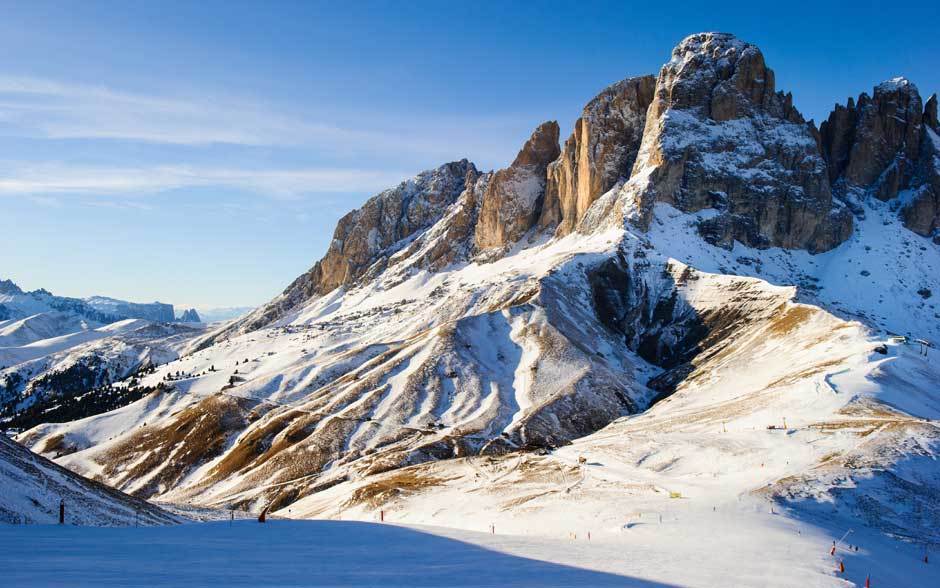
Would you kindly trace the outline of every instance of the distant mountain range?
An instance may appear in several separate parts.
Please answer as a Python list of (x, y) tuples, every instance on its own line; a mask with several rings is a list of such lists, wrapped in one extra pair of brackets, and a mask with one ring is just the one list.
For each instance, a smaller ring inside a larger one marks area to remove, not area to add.
[(141, 304), (100, 296), (83, 299), (56, 296), (44, 289), (25, 292), (9, 279), (0, 282), (0, 427), (28, 425), (38, 418), (49, 419), (75, 418), (114, 408), (139, 397), (145, 390), (113, 390), (110, 385), (140, 371), (176, 358), (186, 340), (202, 333), (200, 318), (194, 311), (187, 311), (178, 322), (172, 305), (158, 302)]

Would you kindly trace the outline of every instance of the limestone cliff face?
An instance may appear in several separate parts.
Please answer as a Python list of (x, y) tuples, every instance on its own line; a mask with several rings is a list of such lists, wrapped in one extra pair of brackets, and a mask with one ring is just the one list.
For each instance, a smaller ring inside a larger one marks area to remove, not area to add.
[(728, 247), (735, 240), (760, 249), (775, 246), (806, 249), (815, 252), (829, 250), (851, 234), (852, 218), (848, 210), (832, 199), (825, 161), (820, 153), (815, 131), (792, 105), (791, 95), (776, 91), (774, 77), (758, 48), (724, 33), (701, 33), (686, 38), (673, 50), (672, 58), (661, 70), (646, 121), (643, 140), (630, 180), (621, 199), (625, 215), (642, 227), (650, 223), (654, 203), (664, 201), (687, 213), (714, 207), (720, 213), (701, 226), (702, 235), (711, 243)]
[(441, 218), (446, 208), (453, 204), (464, 189), (468, 172), (476, 169), (468, 160), (444, 164), (435, 170), (424, 172), (392, 189), (387, 190), (368, 200), (363, 207), (344, 216), (339, 222), (326, 255), (311, 271), (316, 275), (315, 293), (323, 294), (353, 281), (381, 257), (386, 250), (420, 230), (428, 227)]
[(885, 201), (893, 200), (904, 192), (901, 214), (907, 228), (926, 236), (939, 226), (938, 208), (940, 196), (936, 159), (937, 100), (934, 95), (923, 105), (917, 86), (903, 78), (896, 78), (878, 85), (871, 96), (862, 92), (857, 101), (850, 98), (845, 106), (837, 105), (820, 129), (823, 150), (828, 162), (834, 193), (856, 205), (867, 196)]
[(539, 224), (543, 228), (557, 228), (555, 235), (562, 236), (571, 232), (597, 198), (613, 187), (620, 178), (629, 176), (642, 139), (647, 110), (652, 100), (655, 83), (654, 75), (624, 79), (605, 89), (584, 107), (581, 117), (576, 121), (573, 133), (566, 142), (559, 158), (549, 166), (547, 187)]
[(525, 144), (509, 167), (495, 172), (484, 194), (475, 233), (475, 242), (477, 250), (501, 247), (517, 242), (538, 220), (545, 192), (547, 167), (559, 157), (559, 128), (557, 122), (551, 121), (540, 125)]

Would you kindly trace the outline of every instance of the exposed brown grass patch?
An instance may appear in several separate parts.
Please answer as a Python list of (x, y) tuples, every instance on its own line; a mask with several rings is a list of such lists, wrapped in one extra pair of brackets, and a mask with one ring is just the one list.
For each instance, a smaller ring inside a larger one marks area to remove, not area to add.
[(57, 457), (70, 454), (75, 452), (79, 449), (72, 443), (67, 442), (63, 434), (59, 433), (45, 439), (42, 448), (37, 451), (41, 454), (50, 454)]
[(356, 489), (346, 503), (347, 506), (365, 504), (374, 508), (406, 493), (412, 493), (429, 488), (441, 485), (455, 478), (444, 478), (423, 473), (417, 468), (407, 468), (384, 476), (380, 479), (367, 484)]
[(839, 365), (846, 359), (844, 358), (838, 358), (814, 364), (798, 372), (789, 374), (778, 379), (768, 384), (767, 388), (774, 388), (779, 386), (792, 384), (799, 381), (822, 373), (829, 369)]
[(798, 328), (801, 324), (809, 319), (816, 311), (810, 307), (804, 306), (791, 306), (785, 310), (786, 303), (777, 309), (783, 312), (775, 313), (774, 317), (768, 327), (768, 331), (772, 334), (780, 336), (784, 336)]
[(247, 423), (245, 417), (254, 402), (217, 394), (181, 411), (172, 421), (161, 427), (142, 427), (103, 455), (105, 477), (124, 486), (156, 471), (149, 484), (135, 493), (147, 497), (157, 493), (163, 488), (170, 490), (194, 467), (212, 459), (222, 452), (230, 436), (245, 427)]

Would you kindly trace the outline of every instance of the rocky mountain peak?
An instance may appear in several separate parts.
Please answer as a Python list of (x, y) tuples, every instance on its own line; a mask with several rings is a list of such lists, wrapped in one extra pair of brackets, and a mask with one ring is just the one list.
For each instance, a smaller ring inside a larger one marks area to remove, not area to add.
[(559, 157), (559, 126), (554, 120), (540, 124), (532, 134), (509, 167), (495, 172), (485, 191), (475, 233), (475, 245), (478, 250), (501, 247), (518, 241), (538, 220), (545, 191), (547, 167)]
[(201, 322), (201, 318), (195, 308), (191, 308), (184, 311), (178, 320), (184, 323), (197, 323)]
[(862, 93), (855, 102), (850, 101), (845, 107), (837, 106), (827, 121), (821, 125), (820, 133), (824, 152), (828, 161), (830, 178), (834, 184), (841, 184), (837, 190), (849, 192), (858, 189), (874, 189), (875, 195), (882, 200), (893, 199), (912, 171), (919, 156), (921, 127), (924, 111), (920, 96), (916, 86), (904, 78), (899, 77), (884, 82), (875, 87), (872, 96)]
[(372, 264), (403, 246), (401, 242), (440, 219), (446, 208), (454, 202), (464, 189), (468, 176), (476, 173), (475, 165), (464, 159), (423, 172), (391, 189), (384, 191), (368, 200), (361, 208), (346, 215), (339, 221), (327, 254), (310, 271), (309, 288), (320, 295), (358, 279)]
[(12, 280), (8, 279), (6, 280), (0, 280), (0, 294), (9, 295), (21, 295), (24, 293)]
[(664, 65), (660, 73), (656, 96), (657, 116), (667, 108), (686, 109), (699, 109), (703, 115), (720, 122), (762, 113), (800, 123), (804, 120), (792, 107), (792, 96), (775, 92), (775, 77), (773, 71), (766, 66), (762, 52), (755, 46), (727, 33), (707, 32), (690, 35), (680, 42), (672, 52), (672, 59)]
[(699, 33), (685, 38), (673, 51), (671, 60), (662, 67), (646, 119), (643, 138), (630, 180), (610, 207), (642, 228), (650, 226), (656, 202), (664, 202), (688, 213), (710, 208), (719, 213), (701, 224), (700, 233), (712, 244), (731, 248), (735, 240), (756, 248), (779, 247), (825, 251), (844, 241), (851, 232), (852, 220), (848, 210), (832, 200), (825, 161), (819, 151), (815, 129), (793, 107), (790, 95), (776, 91), (773, 71), (765, 64), (761, 50), (726, 33)]
[[(269, 324), (299, 305), (341, 287), (364, 283), (393, 266), (398, 270), (383, 274), (387, 284), (395, 284), (413, 270), (436, 271), (456, 262), (495, 260), (536, 230), (560, 236), (628, 222), (643, 230), (649, 229), (657, 204), (667, 204), (683, 212), (715, 211), (700, 218), (697, 231), (708, 243), (730, 249), (736, 241), (758, 249), (777, 247), (822, 252), (838, 246), (853, 234), (853, 201), (842, 187), (849, 181), (870, 184), (874, 178), (889, 188), (880, 198), (914, 185), (904, 178), (917, 176), (929, 188), (936, 173), (923, 154), (936, 152), (936, 142), (917, 129), (937, 128), (937, 98), (922, 105), (915, 85), (902, 78), (893, 79), (835, 109), (819, 131), (793, 107), (791, 95), (777, 90), (774, 74), (759, 48), (728, 33), (706, 32), (688, 36), (677, 45), (657, 76), (632, 77), (611, 85), (586, 104), (563, 148), (558, 147), (559, 127), (555, 121), (539, 124), (507, 168), (482, 174), (467, 160), (445, 164), (379, 194), (340, 220), (326, 255), (273, 301), (228, 330), (243, 333)], [(940, 206), (933, 187), (913, 194), (905, 208), (909, 228), (925, 235), (938, 225)], [(890, 162), (899, 149), (913, 165)]]
[(557, 121), (545, 121), (538, 126), (520, 150), (509, 169), (524, 167), (535, 167), (541, 169), (547, 168), (548, 164), (555, 160), (559, 154), (559, 126)]
[(830, 179), (836, 195), (858, 208), (867, 196), (888, 202), (897, 198), (904, 192), (908, 194), (900, 205), (900, 213), (907, 227), (918, 234), (927, 235), (940, 226), (940, 179), (935, 158), (939, 149), (934, 139), (937, 126), (937, 101), (934, 95), (924, 104), (915, 84), (902, 77), (897, 77), (877, 85), (870, 96), (864, 92), (854, 101), (850, 98), (845, 106), (837, 105), (820, 129), (821, 144), (828, 163)]
[(240, 332), (246, 332), (263, 327), (278, 319), (300, 304), (314, 297), (354, 283), (371, 270), (377, 272), (383, 270), (391, 256), (407, 247), (420, 233), (440, 220), (450, 206), (454, 204), (468, 186), (472, 186), (480, 175), (474, 164), (465, 158), (424, 172), (370, 198), (362, 207), (347, 214), (339, 220), (327, 253), (309, 270), (297, 278), (274, 300), (250, 313), (242, 320), (207, 339), (201, 344), (208, 345), (217, 338)]

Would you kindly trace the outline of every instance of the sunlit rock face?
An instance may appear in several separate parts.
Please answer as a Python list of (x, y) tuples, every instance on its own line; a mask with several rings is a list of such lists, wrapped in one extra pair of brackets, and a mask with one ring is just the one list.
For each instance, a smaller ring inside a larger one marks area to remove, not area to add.
[(687, 213), (713, 207), (720, 213), (701, 226), (701, 234), (712, 244), (728, 246), (735, 240), (757, 248), (778, 247), (825, 251), (844, 241), (852, 231), (851, 213), (832, 198), (825, 161), (818, 147), (816, 133), (793, 106), (791, 96), (775, 90), (774, 75), (757, 47), (722, 33), (701, 33), (686, 38), (673, 50), (672, 58), (661, 70), (646, 120), (643, 141), (630, 178), (621, 195), (622, 213), (640, 226), (648, 226), (654, 202), (666, 202)]

